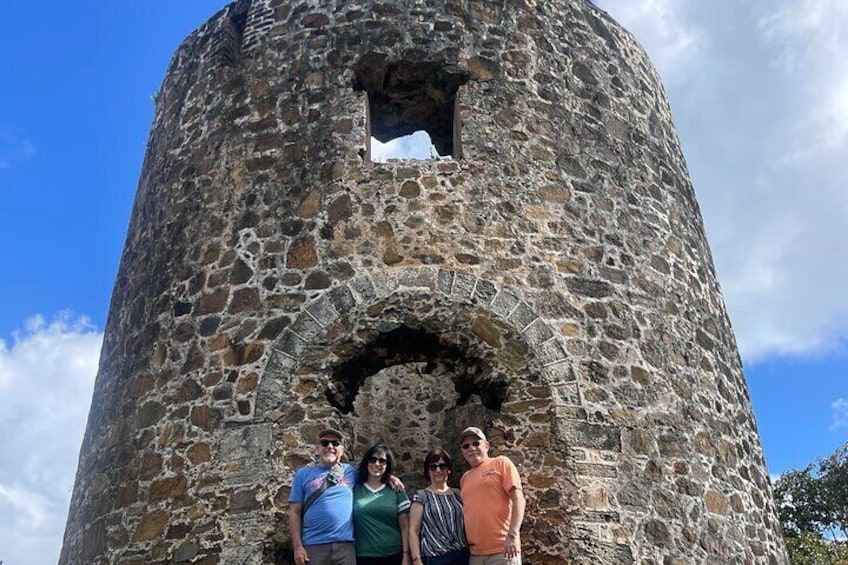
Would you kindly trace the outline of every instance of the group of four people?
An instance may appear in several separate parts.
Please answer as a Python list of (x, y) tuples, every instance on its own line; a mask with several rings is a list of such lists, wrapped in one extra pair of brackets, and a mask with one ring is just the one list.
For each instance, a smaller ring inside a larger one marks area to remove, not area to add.
[(427, 487), (414, 493), (411, 502), (393, 471), (394, 460), (390, 449), (384, 444), (375, 445), (365, 453), (358, 470), (342, 461), (344, 450), (342, 433), (330, 428), (319, 433), (316, 463), (297, 470), (290, 494), (289, 526), (297, 565), (504, 565), (520, 565), (521, 545), (519, 531), (523, 520), (525, 501), (516, 466), (507, 457), (488, 457), (489, 442), (480, 428), (468, 427), (462, 433), (459, 441), (462, 454), (471, 467), (461, 478), (460, 490), (451, 488), (447, 482), (452, 470), (452, 457), (443, 449), (432, 450), (424, 458), (424, 474), (429, 483)]

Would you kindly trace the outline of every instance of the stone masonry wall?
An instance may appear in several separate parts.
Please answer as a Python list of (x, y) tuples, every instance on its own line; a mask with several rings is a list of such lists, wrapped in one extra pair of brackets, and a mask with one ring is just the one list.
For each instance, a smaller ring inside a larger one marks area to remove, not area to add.
[[(412, 487), (423, 452), (439, 444), (454, 450), (457, 430), (472, 423), (485, 427), (497, 452), (517, 462), (527, 489), (529, 513), (523, 529), (525, 564), (787, 563), (738, 352), (714, 271), (699, 211), (661, 85), (641, 47), (605, 14), (583, 0), (304, 0), (238, 0), (218, 13), (180, 45), (158, 95), (155, 117), (112, 304), (60, 564), (286, 563), (290, 544), (285, 526), (291, 474), (309, 459), (317, 430), (331, 423), (350, 434), (356, 457), (374, 441), (390, 442)], [(368, 127), (382, 127), (396, 118), (368, 116), (380, 96), (444, 102), (455, 95), (454, 160), (368, 162)]]

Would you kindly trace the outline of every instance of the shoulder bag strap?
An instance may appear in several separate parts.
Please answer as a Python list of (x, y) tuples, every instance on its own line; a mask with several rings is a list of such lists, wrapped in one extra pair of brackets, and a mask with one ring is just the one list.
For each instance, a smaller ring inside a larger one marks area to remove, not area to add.
[[(301, 514), (302, 520), (307, 511), (314, 503), (332, 484), (336, 484), (340, 479), (336, 476), (338, 473), (337, 465), (341, 470), (341, 467), (337, 464), (330, 468), (321, 486), (308, 497), (303, 506), (303, 509)], [(332, 476), (335, 480), (331, 479)]]

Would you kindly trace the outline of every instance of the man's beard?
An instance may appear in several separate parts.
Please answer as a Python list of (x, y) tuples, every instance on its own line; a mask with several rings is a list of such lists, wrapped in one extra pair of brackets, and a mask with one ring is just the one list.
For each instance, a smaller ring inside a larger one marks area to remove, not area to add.
[(336, 454), (328, 452), (321, 455), (319, 461), (323, 464), (327, 464), (327, 465), (336, 463), (340, 459)]

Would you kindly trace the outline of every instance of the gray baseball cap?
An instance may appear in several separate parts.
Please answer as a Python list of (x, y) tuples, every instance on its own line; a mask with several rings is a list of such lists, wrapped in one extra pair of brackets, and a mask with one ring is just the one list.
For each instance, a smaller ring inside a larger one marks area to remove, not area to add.
[(464, 438), (472, 435), (483, 441), (488, 441), (485, 435), (481, 429), (476, 427), (466, 427), (460, 436), (460, 444)]

